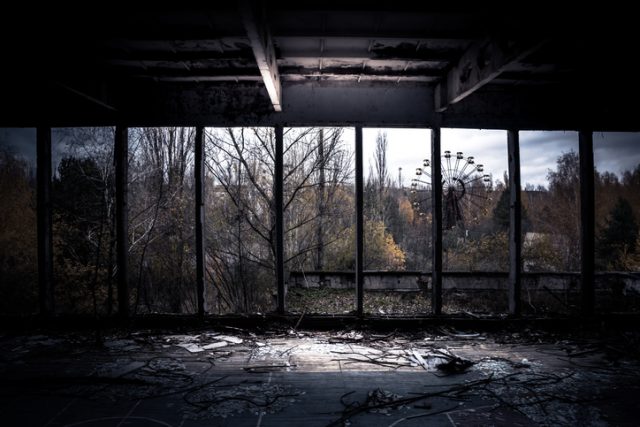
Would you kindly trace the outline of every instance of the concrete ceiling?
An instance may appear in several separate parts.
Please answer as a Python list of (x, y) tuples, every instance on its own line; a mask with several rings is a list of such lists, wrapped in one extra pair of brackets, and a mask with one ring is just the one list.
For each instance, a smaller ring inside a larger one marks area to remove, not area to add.
[(639, 91), (635, 84), (634, 53), (638, 39), (625, 13), (553, 13), (540, 10), (505, 13), (485, 9), (451, 10), (425, 10), (410, 6), (356, 8), (326, 3), (321, 10), (305, 6), (283, 8), (256, 2), (231, 3), (204, 10), (151, 8), (145, 9), (14, 9), (2, 12), (2, 44), (5, 60), (1, 71), (4, 113), (0, 121), (3, 126), (127, 124), (134, 125), (185, 124), (223, 125), (317, 124), (387, 126), (446, 126), (499, 128), (560, 129), (581, 128), (639, 130), (634, 101)]

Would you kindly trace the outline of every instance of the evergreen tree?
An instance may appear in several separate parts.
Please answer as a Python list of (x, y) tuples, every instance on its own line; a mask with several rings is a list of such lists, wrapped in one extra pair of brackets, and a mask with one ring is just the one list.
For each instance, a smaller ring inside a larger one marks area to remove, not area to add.
[[(501, 194), (499, 199), (493, 211), (493, 221), (497, 230), (502, 231), (508, 231), (510, 226), (510, 188), (507, 186)], [(522, 230), (525, 231), (529, 228), (529, 222), (526, 208), (522, 204), (521, 211), (521, 218)]]
[(499, 230), (509, 230), (510, 222), (510, 191), (508, 186), (501, 194), (499, 199), (493, 211), (493, 220), (495, 227)]

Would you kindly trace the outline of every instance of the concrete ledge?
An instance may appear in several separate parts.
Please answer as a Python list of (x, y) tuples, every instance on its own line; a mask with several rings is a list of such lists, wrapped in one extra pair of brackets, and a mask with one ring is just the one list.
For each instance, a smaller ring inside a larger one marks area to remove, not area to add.
[[(431, 273), (418, 271), (364, 271), (364, 288), (371, 291), (382, 290), (405, 291), (431, 290)], [(443, 290), (485, 291), (490, 290), (499, 290), (506, 291), (508, 287), (508, 272), (443, 272)], [(290, 271), (288, 283), (288, 287), (313, 288), (355, 289), (355, 272), (343, 271), (310, 271), (306, 272)], [(542, 291), (575, 292), (579, 291), (580, 272), (528, 272), (523, 274), (523, 290), (534, 291)], [(595, 287), (597, 291), (610, 291), (621, 294), (632, 293), (640, 293), (640, 272), (598, 272), (595, 276)]]

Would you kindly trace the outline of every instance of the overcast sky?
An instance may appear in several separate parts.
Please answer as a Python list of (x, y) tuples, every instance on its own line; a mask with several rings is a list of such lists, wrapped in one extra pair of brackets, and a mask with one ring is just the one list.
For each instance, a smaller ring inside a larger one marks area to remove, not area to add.
[[(372, 163), (376, 137), (379, 131), (387, 132), (388, 146), (387, 160), (389, 173), (394, 180), (398, 180), (398, 168), (402, 167), (403, 182), (406, 187), (415, 175), (415, 169), (422, 166), (422, 160), (430, 157), (430, 145), (431, 135), (429, 129), (383, 129), (365, 128), (363, 132), (364, 168), (366, 176)], [(520, 131), (522, 184), (546, 185), (546, 176), (549, 170), (555, 168), (557, 158), (563, 153), (573, 150), (578, 152), (578, 137), (576, 132)], [(453, 153), (462, 151), (465, 157), (474, 155), (476, 163), (483, 164), (485, 171), (493, 176), (494, 181), (502, 180), (503, 172), (508, 169), (506, 131), (486, 130), (442, 129), (442, 151), (449, 150)], [(596, 166), (599, 171), (609, 171), (618, 174), (626, 170), (634, 169), (640, 162), (640, 133), (605, 133), (595, 132), (594, 137), (594, 154)], [(36, 138), (35, 128), (22, 129), (0, 128), (0, 147), (7, 149), (29, 161), (35, 166)], [(52, 149), (54, 160), (58, 159), (65, 148), (54, 145)], [(354, 128), (347, 128), (344, 134), (345, 141), (354, 139)]]
[[(430, 129), (363, 129), (363, 139), (366, 176), (372, 163), (376, 137), (379, 131), (387, 132), (388, 146), (387, 162), (389, 171), (395, 181), (398, 176), (398, 168), (402, 167), (404, 186), (408, 185), (410, 179), (414, 177), (415, 169), (421, 166), (423, 158), (430, 158)], [(542, 185), (546, 186), (546, 177), (549, 170), (555, 170), (558, 157), (567, 152), (572, 151), (578, 152), (578, 132), (520, 131), (521, 176), (522, 184)], [(502, 130), (442, 129), (441, 138), (442, 151), (448, 150), (454, 153), (462, 151), (465, 157), (473, 156), (477, 164), (483, 164), (485, 173), (493, 175), (494, 184), (496, 180), (502, 181), (503, 173), (508, 170), (507, 143), (507, 132)], [(601, 133), (595, 132), (594, 137), (594, 157), (596, 166), (599, 171), (609, 171), (620, 175), (623, 171), (634, 169), (640, 162), (640, 133)]]

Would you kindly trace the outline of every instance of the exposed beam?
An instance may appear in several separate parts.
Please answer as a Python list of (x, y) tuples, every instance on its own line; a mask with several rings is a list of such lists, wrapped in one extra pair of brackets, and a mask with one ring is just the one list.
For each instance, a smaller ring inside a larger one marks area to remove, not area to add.
[(98, 98), (60, 82), (55, 82), (55, 84), (67, 91), (76, 95), (101, 107), (113, 112), (117, 112), (117, 109), (111, 105)]
[(280, 50), (280, 55), (283, 60), (290, 61), (303, 61), (321, 57), (325, 60), (330, 61), (361, 61), (365, 60), (384, 61), (408, 61), (422, 63), (430, 63), (436, 66), (445, 64), (455, 59), (460, 55), (455, 52), (412, 51), (405, 49), (390, 48), (382, 50), (353, 49), (351, 50), (338, 49), (320, 52), (319, 50), (306, 49), (292, 50)]
[(571, 77), (568, 73), (544, 72), (531, 72), (509, 71), (505, 71), (492, 81), (492, 83), (515, 84), (513, 83), (521, 84), (550, 85), (564, 83), (569, 81)]
[(521, 218), (521, 182), (520, 163), (519, 134), (517, 130), (508, 130), (508, 160), (509, 172), (510, 206), (509, 251), (510, 268), (509, 266), (509, 313), (512, 315), (519, 315), (521, 310), (521, 285), (522, 263), (521, 251), (522, 247)]
[(282, 92), (275, 51), (269, 30), (266, 25), (264, 17), (264, 11), (258, 7), (258, 3), (247, 0), (242, 0), (239, 5), (245, 28), (257, 63), (265, 85), (275, 111), (282, 111)]
[(51, 152), (51, 127), (37, 127), (37, 134), (37, 239), (38, 261), (39, 307), (41, 316), (49, 316), (54, 314), (54, 292), (53, 269), (52, 213), (51, 190), (52, 159)]
[[(103, 40), (103, 44), (108, 47), (127, 47), (130, 42), (137, 44), (145, 43), (168, 44), (184, 44), (196, 42), (205, 43), (219, 40), (232, 39), (241, 39), (245, 37), (241, 27), (219, 31), (211, 27), (199, 25), (185, 25), (168, 27), (160, 25), (156, 22), (148, 24), (143, 22), (138, 21), (134, 25), (117, 28), (116, 26), (111, 33), (101, 34)], [(228, 17), (231, 20), (235, 20), (237, 16), (234, 14)]]
[(152, 66), (146, 67), (141, 63), (128, 66), (117, 66), (112, 68), (114, 74), (119, 74), (127, 76), (143, 76), (151, 78), (174, 77), (201, 78), (205, 78), (209, 77), (214, 78), (218, 77), (231, 80), (245, 76), (254, 77), (259, 80), (262, 76), (251, 66), (231, 68), (217, 68), (191, 67), (186, 64), (181, 65), (175, 64), (172, 66), (160, 66), (162, 67)]
[(205, 258), (204, 221), (205, 214), (204, 205), (204, 160), (205, 156), (204, 143), (204, 128), (201, 126), (196, 127), (195, 144), (195, 163), (194, 167), (195, 183), (195, 216), (196, 250), (196, 280), (198, 311), (198, 315), (203, 316), (206, 311), (205, 300), (206, 302), (205, 277)]
[(422, 48), (432, 48), (434, 44), (438, 47), (455, 48), (464, 47), (487, 33), (466, 34), (467, 37), (460, 37), (460, 32), (453, 37), (444, 37), (439, 33), (428, 33), (422, 32), (422, 36), (419, 36), (420, 33), (401, 33), (396, 36), (393, 31), (384, 31), (384, 33), (372, 34), (371, 30), (363, 31), (358, 34), (326, 30), (319, 34), (317, 29), (304, 32), (289, 32), (290, 34), (277, 28), (273, 28), (273, 38), (278, 44), (295, 42), (300, 41), (316, 41), (320, 38), (333, 45), (341, 43), (346, 40), (352, 45), (361, 42), (369, 44), (374, 48), (380, 43), (388, 44), (411, 43), (415, 44), (419, 43)]
[[(200, 84), (159, 84), (141, 81), (124, 81), (114, 96), (121, 100), (119, 116), (131, 126), (165, 126), (169, 123), (176, 126), (272, 126), (280, 124), (288, 126), (328, 126), (361, 125), (367, 127), (427, 127), (541, 130), (578, 130), (584, 122), (599, 131), (640, 131), (640, 122), (634, 114), (635, 110), (618, 101), (618, 96), (602, 97), (596, 88), (590, 91), (567, 90), (561, 93), (538, 88), (534, 90), (513, 88), (508, 91), (492, 87), (485, 87), (462, 102), (454, 105), (441, 114), (433, 113), (433, 87), (421, 84), (386, 82), (367, 82), (363, 80), (358, 84), (348, 81), (316, 81), (292, 82), (284, 85), (283, 112), (275, 113), (268, 96), (259, 83), (240, 83), (232, 85)], [(4, 105), (8, 106), (0, 117), (0, 125), (7, 127), (35, 127), (44, 122), (56, 127), (83, 126), (112, 126), (116, 118), (103, 109), (96, 111), (63, 99), (59, 102), (38, 104), (42, 94), (31, 87), (25, 92), (6, 82), (2, 87), (5, 92)], [(594, 104), (593, 99), (604, 100)]]
[[(322, 32), (322, 36), (326, 38), (339, 39), (349, 39), (347, 38), (360, 39), (365, 38), (371, 40), (405, 40), (409, 41), (424, 40), (441, 41), (455, 43), (463, 43), (467, 41), (474, 40), (487, 34), (485, 29), (480, 29), (476, 31), (467, 29), (453, 30), (443, 30), (441, 31), (422, 28), (414, 30), (400, 29), (387, 29), (382, 33), (373, 36), (370, 29), (361, 30), (352, 28), (346, 29), (326, 29)], [(276, 28), (273, 33), (275, 39), (286, 38), (311, 38), (315, 39), (319, 38), (317, 29), (300, 29)]]
[(129, 316), (129, 295), (128, 272), (128, 247), (129, 243), (128, 238), (128, 128), (123, 126), (116, 126), (115, 135), (115, 145), (114, 149), (115, 167), (116, 219), (116, 239), (117, 243), (116, 254), (118, 298), (118, 312), (121, 317), (125, 318)]
[(237, 76), (231, 75), (224, 75), (214, 76), (199, 74), (184, 76), (159, 75), (143, 74), (138, 74), (131, 76), (133, 78), (144, 79), (157, 82), (180, 83), (204, 83), (241, 82), (262, 82), (262, 76), (239, 75)]
[(368, 82), (380, 82), (403, 83), (425, 83), (434, 82), (438, 79), (436, 77), (422, 76), (385, 75), (348, 74), (337, 74), (314, 73), (309, 75), (301, 74), (282, 74), (282, 80), (286, 82), (324, 81), (341, 82), (355, 82), (359, 83)]
[(594, 268), (595, 256), (595, 223), (594, 174), (593, 133), (589, 130), (580, 130), (579, 136), (580, 178), (580, 209), (581, 231), (581, 299), (582, 311), (583, 315), (589, 315), (593, 314), (595, 306)]
[[(327, 52), (320, 52), (319, 50), (307, 49), (280, 51), (280, 61), (295, 62), (300, 62), (322, 57), (326, 61), (349, 61), (360, 62), (364, 60), (381, 61), (408, 61), (436, 66), (442, 66), (458, 57), (457, 53), (427, 52), (418, 52), (389, 48), (384, 51), (367, 51), (366, 49), (338, 50)], [(111, 54), (100, 61), (108, 65), (123, 66), (137, 66), (142, 62), (149, 66), (156, 66), (160, 64), (187, 62), (196, 64), (212, 62), (223, 63), (243, 63), (254, 62), (253, 52), (246, 53), (243, 49), (234, 51), (217, 52), (203, 51), (136, 51), (119, 54)]]
[[(314, 72), (309, 74), (289, 73), (285, 73), (281, 74), (282, 81), (289, 82), (294, 82), (324, 80), (356, 81), (371, 82), (399, 82), (407, 82), (426, 83), (436, 81), (438, 78), (434, 76), (407, 76), (400, 73), (394, 74), (383, 74), (375, 75), (354, 73), (356, 72), (339, 74)], [(131, 77), (153, 81), (173, 83), (204, 83), (241, 82), (262, 82), (262, 76), (240, 75), (224, 75), (214, 76), (198, 73), (191, 75), (179, 76), (165, 75), (137, 74)]]
[(355, 271), (356, 293), (356, 312), (359, 317), (363, 317), (364, 281), (364, 213), (363, 158), (363, 129), (359, 125), (355, 130), (355, 186), (356, 208), (356, 224)]
[(190, 62), (213, 61), (245, 61), (249, 59), (253, 61), (252, 51), (248, 49), (240, 49), (224, 51), (200, 50), (175, 50), (175, 48), (161, 50), (130, 50), (116, 49), (103, 52), (99, 52), (105, 63), (109, 64), (120, 65), (138, 61), (161, 62), (180, 62), (185, 61)]
[(365, 76), (396, 77), (428, 77), (439, 78), (444, 75), (444, 70), (431, 68), (417, 69), (388, 69), (391, 67), (384, 67), (378, 68), (366, 67), (363, 69), (361, 65), (353, 65), (346, 67), (324, 67), (320, 71), (318, 67), (311, 68), (309, 67), (291, 66), (281, 67), (281, 74), (288, 75), (319, 76), (319, 77), (331, 75), (340, 76), (355, 76), (360, 75)]
[(218, 60), (214, 59), (204, 60), (155, 60), (133, 59), (111, 59), (103, 61), (104, 65), (115, 71), (128, 71), (143, 70), (160, 74), (161, 73), (181, 72), (195, 70), (216, 75), (226, 75), (246, 74), (261, 75), (256, 68), (255, 60), (252, 53), (250, 57), (240, 58), (233, 60)]
[(491, 38), (471, 45), (463, 54), (460, 59), (435, 88), (435, 111), (440, 112), (446, 110), (449, 106), (462, 100), (495, 78), (509, 66), (527, 56), (542, 46), (545, 42), (512, 42)]
[(284, 220), (283, 183), (284, 179), (283, 162), (284, 149), (283, 134), (283, 126), (275, 126), (275, 133), (274, 185), (274, 193), (275, 237), (275, 258), (276, 274), (277, 296), (277, 314), (285, 314), (285, 297), (284, 260)]
[(442, 195), (441, 148), (441, 131), (439, 127), (436, 127), (431, 130), (432, 137), (431, 146), (431, 158), (432, 194), (432, 246), (433, 250), (432, 267), (432, 314), (439, 315), (442, 313), (442, 248), (443, 244), (442, 235)]

